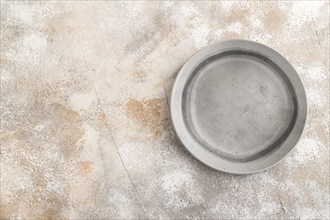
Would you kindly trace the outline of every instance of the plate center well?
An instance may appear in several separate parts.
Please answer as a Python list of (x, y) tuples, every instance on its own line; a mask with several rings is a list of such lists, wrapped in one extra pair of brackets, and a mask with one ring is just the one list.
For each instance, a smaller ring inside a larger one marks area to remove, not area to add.
[(288, 128), (292, 120), (295, 107), (288, 86), (277, 71), (272, 65), (254, 56), (239, 54), (226, 56), (213, 60), (200, 67), (198, 71), (194, 73), (186, 89), (186, 101), (185, 105), (186, 117), (186, 123), (188, 123), (194, 137), (205, 146), (211, 150), (234, 160), (243, 160), (248, 157), (255, 156), (266, 149), (272, 147), (272, 144), (278, 140)]

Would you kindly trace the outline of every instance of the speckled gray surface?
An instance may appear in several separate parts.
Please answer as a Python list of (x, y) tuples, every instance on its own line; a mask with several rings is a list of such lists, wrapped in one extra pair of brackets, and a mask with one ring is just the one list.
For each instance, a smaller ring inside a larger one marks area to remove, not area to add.
[[(233, 2), (147, 2), (59, 1), (39, 2), (1, 1), (1, 181), (1, 218), (56, 219), (102, 218), (106, 219), (167, 218), (250, 219), (329, 218), (329, 2)], [(221, 173), (206, 167), (196, 160), (179, 144), (170, 121), (168, 100), (175, 75), (179, 67), (197, 50), (213, 42), (236, 38), (247, 39), (263, 43), (277, 50), (295, 67), (305, 86), (309, 105), (309, 116), (304, 136), (293, 153), (284, 161), (270, 170), (252, 175), (238, 176)]]

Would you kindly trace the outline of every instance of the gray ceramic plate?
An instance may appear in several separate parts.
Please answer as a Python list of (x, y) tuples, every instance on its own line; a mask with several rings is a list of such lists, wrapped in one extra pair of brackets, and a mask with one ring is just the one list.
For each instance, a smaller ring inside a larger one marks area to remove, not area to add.
[(239, 174), (254, 173), (268, 168), (278, 163), (293, 149), (302, 134), (307, 116), (307, 104), (305, 91), (302, 83), (297, 73), (287, 60), (270, 48), (254, 42), (239, 40), (232, 40), (219, 43), (205, 47), (192, 56), (181, 69), (176, 79), (171, 96), (171, 116), (178, 137), (191, 154), (206, 165), (221, 171)]

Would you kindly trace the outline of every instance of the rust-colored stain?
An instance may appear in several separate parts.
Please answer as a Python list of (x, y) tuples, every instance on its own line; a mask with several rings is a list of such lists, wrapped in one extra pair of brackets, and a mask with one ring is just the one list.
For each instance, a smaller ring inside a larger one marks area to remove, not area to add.
[(68, 109), (63, 106), (64, 105), (58, 104), (57, 103), (52, 105), (54, 112), (57, 116), (61, 117), (66, 120), (70, 122), (77, 122), (80, 118), (79, 114), (76, 112)]
[(239, 34), (231, 32), (227, 32), (223, 34), (223, 38), (227, 40), (231, 40), (239, 38), (239, 36), (238, 38)]
[(74, 30), (74, 28), (73, 27), (69, 25), (67, 21), (71, 18), (72, 14), (73, 13), (65, 9), (58, 15), (49, 20), (47, 27), (42, 31), (47, 35), (47, 41), (51, 43), (52, 43), (58, 39), (65, 33), (69, 34), (73, 32)]
[(56, 119), (59, 124), (55, 130), (54, 131), (54, 135), (61, 138), (58, 139), (58, 146), (63, 156), (67, 158), (70, 157), (75, 156), (75, 145), (80, 138), (84, 135), (84, 129), (83, 127), (79, 125), (80, 119), (80, 117), (78, 113), (74, 111), (70, 110), (59, 104), (53, 104), (52, 107), (53, 107), (54, 115)]
[(156, 16), (154, 21), (156, 26), (159, 28), (160, 34), (161, 39), (163, 40), (170, 45), (173, 46), (177, 45), (180, 41), (187, 37), (188, 33), (183, 31), (182, 29), (178, 27), (176, 23), (171, 19), (172, 14), (173, 13), (169, 11), (165, 11)]
[(131, 74), (136, 78), (141, 80), (145, 78), (146, 76), (146, 72), (144, 71), (136, 71)]
[(92, 170), (94, 165), (93, 162), (89, 161), (82, 161), (84, 162), (80, 162), (79, 165), (79, 174), (83, 176), (85, 176), (89, 174)]
[(129, 117), (133, 118), (143, 124), (147, 126), (153, 134), (154, 138), (158, 138), (160, 137), (162, 133), (161, 118), (161, 113), (162, 103), (160, 99), (153, 98), (140, 101), (139, 100), (130, 98), (126, 104), (127, 112), (129, 116)]
[(12, 201), (12, 204), (6, 204), (2, 202), (0, 204), (0, 219), (9, 219), (12, 214), (16, 213), (16, 212), (19, 208), (21, 205), (20, 206), (20, 201), (17, 199)]
[(104, 112), (103, 112), (99, 114), (97, 120), (98, 118), (98, 121), (102, 122), (106, 122), (106, 116)]
[(221, 15), (216, 9), (213, 9), (212, 14), (212, 15), (216, 16), (218, 19), (213, 18), (213, 16), (212, 17), (208, 16), (208, 19), (211, 19), (210, 23), (219, 22), (219, 24), (223, 25), (224, 29), (230, 25), (237, 22), (241, 23), (243, 27), (247, 27), (249, 26), (249, 22), (248, 19), (253, 13), (253, 3), (252, 2), (250, 7), (242, 8), (239, 7), (235, 8), (232, 9), (231, 13), (226, 16)]
[(283, 15), (286, 13), (282, 11), (278, 8), (275, 8), (271, 10), (265, 15), (264, 21), (265, 25), (271, 30), (275, 32), (279, 32), (283, 31), (284, 24), (286, 23), (287, 19), (287, 17)]

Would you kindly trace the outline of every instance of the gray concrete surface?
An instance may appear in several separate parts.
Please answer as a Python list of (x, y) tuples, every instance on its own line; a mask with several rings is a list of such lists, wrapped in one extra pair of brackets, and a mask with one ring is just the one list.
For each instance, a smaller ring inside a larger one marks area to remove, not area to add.
[[(0, 218), (57, 219), (82, 219), (89, 218), (118, 219), (157, 218), (168, 219), (203, 218), (214, 219), (269, 219), (310, 218), (329, 219), (329, 2), (310, 1), (276, 2), (271, 1), (255, 2), (155, 2), (55, 1), (1, 1), (1, 137), (1, 205)], [(178, 142), (171, 124), (167, 100), (178, 68), (197, 50), (213, 42), (237, 38), (252, 40), (266, 44), (285, 56), (296, 69), (306, 88), (309, 105), (309, 116), (305, 134), (294, 152), (284, 161), (270, 170), (258, 174), (243, 176), (229, 175), (210, 169), (194, 159)]]

